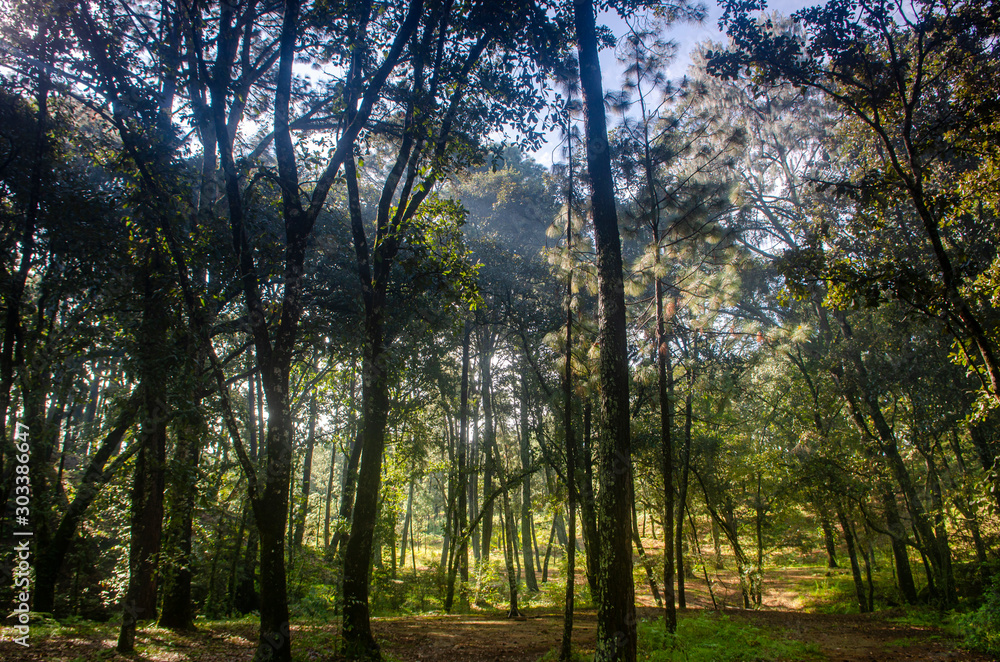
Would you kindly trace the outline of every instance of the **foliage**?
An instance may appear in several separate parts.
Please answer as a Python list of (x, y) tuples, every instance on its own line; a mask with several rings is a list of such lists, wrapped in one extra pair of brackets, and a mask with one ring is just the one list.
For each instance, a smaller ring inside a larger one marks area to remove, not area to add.
[(967, 644), (972, 647), (985, 653), (996, 656), (1000, 655), (1000, 575), (994, 575), (987, 590), (984, 594), (981, 606), (966, 617), (963, 624)]

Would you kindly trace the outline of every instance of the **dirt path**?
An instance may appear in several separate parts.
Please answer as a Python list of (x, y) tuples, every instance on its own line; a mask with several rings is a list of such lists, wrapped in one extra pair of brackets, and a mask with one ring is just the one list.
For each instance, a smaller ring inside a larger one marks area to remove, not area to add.
[[(512, 662), (533, 661), (546, 652), (558, 646), (562, 630), (562, 617), (554, 613), (534, 614), (527, 621), (515, 622), (502, 618), (483, 616), (438, 616), (398, 619), (381, 619), (374, 627), (386, 650), (402, 662)], [(959, 650), (958, 643), (936, 629), (892, 624), (882, 618), (856, 615), (830, 615), (780, 611), (751, 612), (732, 610), (725, 612), (733, 620), (745, 620), (770, 631), (783, 631), (788, 638), (818, 645), (825, 659), (835, 662), (889, 662), (923, 660), (986, 662), (992, 658)], [(592, 611), (577, 614), (573, 640), (584, 650), (592, 650), (596, 636), (596, 618)], [(655, 609), (640, 609), (640, 616), (651, 618), (659, 616)]]
[[(526, 621), (510, 621), (501, 614), (490, 615), (414, 616), (376, 619), (372, 626), (385, 652), (400, 662), (534, 662), (538, 657), (559, 645), (562, 631), (561, 615), (551, 610), (533, 612)], [(985, 662), (991, 658), (959, 650), (958, 643), (937, 629), (893, 624), (883, 616), (831, 615), (784, 611), (732, 611), (725, 612), (732, 621), (746, 620), (773, 633), (817, 645), (825, 659), (834, 662), (896, 662), (922, 660), (930, 661)], [(72, 662), (107, 660), (142, 662), (249, 662), (252, 657), (255, 628), (251, 623), (213, 623), (186, 637), (151, 628), (140, 633), (138, 640), (140, 654), (123, 658), (113, 651), (115, 630), (111, 625), (91, 626), (87, 629), (63, 628), (52, 636), (35, 638), (28, 650), (11, 644), (6, 631), (0, 646), (0, 659), (11, 662)], [(334, 627), (327, 625), (293, 626), (296, 660), (326, 662), (336, 660), (330, 649)], [(592, 650), (596, 635), (596, 619), (592, 609), (577, 614), (574, 640), (582, 650)], [(656, 618), (656, 609), (641, 608), (640, 617)]]

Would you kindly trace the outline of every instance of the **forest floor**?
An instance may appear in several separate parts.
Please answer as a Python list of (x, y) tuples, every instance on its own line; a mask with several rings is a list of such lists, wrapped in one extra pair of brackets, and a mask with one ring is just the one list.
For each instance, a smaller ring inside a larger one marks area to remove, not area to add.
[[(400, 662), (532, 662), (559, 645), (562, 629), (562, 615), (550, 609), (530, 614), (526, 621), (512, 621), (499, 614), (411, 616), (376, 619), (372, 627), (386, 654)], [(758, 611), (726, 610), (725, 615), (732, 623), (750, 623), (765, 630), (771, 637), (811, 643), (814, 654), (801, 659), (855, 662), (937, 660), (986, 662), (992, 658), (962, 650), (957, 641), (938, 628), (894, 623), (889, 614), (865, 615), (818, 614), (784, 611)], [(114, 626), (77, 628), (64, 626), (60, 632), (32, 639), (28, 649), (12, 644), (7, 631), (0, 649), (3, 661), (71, 662), (110, 660), (153, 662), (250, 662), (257, 628), (250, 622), (215, 622), (201, 625), (195, 633), (180, 634), (147, 627), (137, 636), (137, 655), (122, 656), (113, 651), (117, 630)], [(292, 626), (295, 659), (323, 661), (337, 659), (329, 652), (336, 627), (315, 624)], [(583, 652), (593, 651), (597, 620), (592, 609), (575, 615), (574, 644)], [(652, 608), (640, 608), (641, 615), (653, 618), (657, 615)]]
[[(840, 580), (845, 571), (815, 567), (774, 570), (765, 578), (766, 594), (761, 610), (732, 609), (738, 598), (736, 587), (717, 575), (713, 583), (718, 612), (714, 609), (704, 580), (688, 579), (688, 610), (681, 615), (682, 627), (686, 619), (712, 619), (706, 627), (754, 628), (773, 640), (808, 643), (808, 652), (790, 658), (782, 656), (740, 657), (736, 659), (795, 659), (846, 662), (937, 660), (984, 662), (992, 658), (964, 650), (955, 634), (896, 609), (867, 615), (816, 613), (828, 596), (828, 582)], [(389, 659), (402, 662), (533, 662), (559, 645), (562, 632), (562, 613), (554, 607), (528, 607), (525, 620), (508, 620), (503, 612), (481, 611), (458, 615), (408, 615), (373, 619), (373, 629)], [(2, 628), (0, 658), (5, 662), (78, 662), (94, 660), (127, 660), (143, 662), (234, 662), (251, 660), (257, 635), (254, 621), (200, 621), (196, 632), (180, 633), (148, 627), (137, 635), (137, 654), (123, 657), (114, 651), (117, 626), (83, 621), (58, 624), (53, 621), (33, 627), (28, 649), (11, 643), (12, 628)], [(313, 620), (291, 626), (295, 661), (333, 661), (338, 626)], [(581, 609), (575, 615), (574, 644), (583, 654), (593, 650), (596, 634), (596, 617), (593, 609)], [(653, 604), (648, 584), (636, 582), (640, 617), (652, 621), (662, 614)]]

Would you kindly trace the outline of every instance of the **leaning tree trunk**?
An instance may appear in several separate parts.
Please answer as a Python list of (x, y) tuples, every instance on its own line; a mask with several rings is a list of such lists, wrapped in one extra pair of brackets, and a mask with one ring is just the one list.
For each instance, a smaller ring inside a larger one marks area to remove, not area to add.
[(634, 662), (636, 658), (636, 623), (632, 571), (631, 510), (633, 495), (632, 486), (628, 364), (621, 245), (617, 219), (598, 50), (593, 0), (573, 0), (585, 114), (587, 156), (597, 259), (598, 289), (598, 346), (600, 351), (601, 419), (598, 449), (601, 488), (597, 501), (600, 562), (597, 599), (598, 619), (595, 662)]
[(663, 607), (663, 602), (656, 581), (655, 574), (650, 560), (646, 553), (640, 537), (636, 510), (633, 503), (632, 514), (632, 534), (638, 556), (647, 576), (647, 580), (652, 594), (657, 607)]
[(853, 579), (860, 612), (863, 613), (868, 613), (868, 603), (857, 555), (856, 543), (851, 524), (847, 517), (842, 505), (838, 502), (836, 505), (837, 515), (844, 537), (848, 550), (851, 566)]
[(122, 440), (135, 419), (138, 398), (134, 395), (118, 417), (113, 428), (105, 438), (93, 455), (73, 499), (61, 520), (48, 546), (41, 551), (36, 568), (36, 579), (33, 609), (38, 612), (50, 614), (53, 610), (57, 578), (78, 527), (90, 505), (98, 494), (101, 487), (109, 481), (124, 462), (124, 453), (106, 470), (105, 466), (113, 453), (119, 449)]

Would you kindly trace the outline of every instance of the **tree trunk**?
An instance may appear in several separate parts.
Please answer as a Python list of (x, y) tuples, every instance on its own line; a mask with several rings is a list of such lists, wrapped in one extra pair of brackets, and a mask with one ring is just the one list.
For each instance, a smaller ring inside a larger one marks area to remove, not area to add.
[(836, 559), (836, 545), (828, 508), (817, 503), (816, 506), (824, 536), (824, 542), (827, 555), (827, 567), (831, 569), (838, 567)]
[(344, 604), (343, 615), (345, 646), (348, 655), (360, 658), (380, 659), (379, 647), (372, 634), (370, 626), (369, 591), (371, 564), (375, 528), (378, 516), (379, 494), (389, 400), (388, 376), (385, 372), (382, 344), (381, 311), (380, 306), (377, 317), (368, 320), (368, 329), (362, 373), (362, 432), (363, 452), (357, 484), (357, 493), (350, 534), (345, 547), (343, 591)]
[(632, 570), (631, 510), (633, 495), (632, 487), (628, 360), (621, 247), (617, 218), (597, 42), (596, 21), (592, 0), (573, 0), (585, 114), (587, 156), (597, 259), (598, 289), (598, 346), (600, 351), (601, 419), (598, 448), (601, 487), (597, 501), (599, 546), (599, 563), (597, 600), (598, 620), (595, 662), (634, 662), (636, 658), (636, 624)]
[[(159, 626), (176, 629), (191, 629), (194, 624), (194, 610), (191, 597), (192, 566), (194, 562), (192, 555), (192, 529), (198, 480), (198, 465), (204, 424), (201, 415), (197, 413), (178, 422), (175, 430), (176, 438), (173, 460), (170, 473), (171, 483), (168, 498), (170, 505), (170, 516), (166, 533), (165, 546), (168, 553), (163, 564), (163, 589), (162, 608), (159, 620)], [(198, 403), (193, 403), (193, 411), (198, 412)]]
[(542, 582), (545, 583), (548, 581), (548, 565), (552, 549), (556, 531), (556, 521), (554, 516), (550, 528), (550, 533), (544, 558), (542, 564)]
[(336, 466), (336, 460), (338, 453), (335, 440), (330, 447), (330, 463), (328, 477), (325, 494), (325, 508), (323, 538), (323, 549), (328, 551), (331, 541), (332, 503), (333, 503), (333, 489)]
[(848, 550), (859, 609), (861, 613), (868, 613), (867, 600), (857, 556), (855, 540), (850, 521), (848, 520), (842, 505), (838, 502), (836, 506), (837, 514)]
[(169, 323), (167, 301), (165, 295), (166, 284), (160, 276), (163, 265), (158, 253), (154, 250), (149, 256), (142, 279), (143, 317), (139, 332), (140, 364), (143, 377), (143, 416), (131, 495), (129, 567), (129, 580), (123, 602), (123, 618), (116, 649), (122, 654), (134, 651), (135, 631), (139, 620), (155, 620), (157, 607), (157, 572), (161, 547), (165, 474), (166, 432), (168, 414), (165, 401), (166, 385), (164, 374), (170, 367), (162, 357)]
[(714, 565), (717, 570), (723, 569), (724, 565), (722, 557), (721, 539), (721, 535), (720, 527), (715, 518), (711, 518), (711, 529), (713, 544)]
[[(363, 445), (361, 439), (361, 433), (357, 428), (357, 408), (356, 403), (357, 387), (356, 370), (352, 364), (349, 413), (350, 423), (348, 427), (348, 434), (351, 441), (350, 449), (347, 460), (342, 469), (342, 483), (340, 492), (339, 517), (342, 521), (333, 536), (326, 553), (326, 559), (332, 560), (338, 557), (342, 551), (342, 544), (347, 538), (345, 531), (349, 529), (352, 517), (357, 479), (357, 473)], [(335, 564), (342, 567), (342, 562)]]
[[(457, 508), (458, 524), (456, 533), (461, 539), (458, 551), (459, 561), (454, 571), (450, 569), (444, 607), (449, 614), (453, 605), (456, 575), (456, 570), (461, 570), (463, 586), (468, 583), (468, 537), (466, 536), (468, 508), (468, 483), (469, 469), (467, 465), (467, 449), (469, 437), (469, 409), (468, 405), (471, 331), (471, 323), (466, 320), (463, 333), (462, 356), (462, 368), (460, 389), (459, 436), (459, 445), (457, 457), (458, 485), (458, 504)], [(464, 600), (464, 589), (461, 592)]]
[(686, 507), (690, 468), (690, 455), (692, 438), (694, 375), (694, 370), (698, 360), (697, 349), (697, 335), (692, 342), (691, 363), (687, 370), (688, 390), (685, 399), (685, 416), (683, 449), (681, 455), (681, 470), (676, 522), (675, 543), (675, 551), (677, 574), (677, 592), (678, 606), (682, 609), (686, 609), (685, 580), (683, 549), (683, 517)]
[(521, 425), (520, 446), (520, 458), (522, 469), (526, 474), (522, 484), (521, 517), (521, 543), (525, 578), (527, 590), (531, 592), (539, 592), (532, 553), (532, 523), (531, 474), (527, 473), (531, 464), (530, 449), (530, 441), (528, 423), (528, 386), (527, 382), (528, 366), (524, 365), (522, 374), (520, 421)]
[(123, 603), (123, 620), (116, 649), (121, 653), (132, 652), (134, 648), (135, 631), (139, 620), (156, 620), (157, 573), (162, 533), (164, 474), (166, 435), (166, 418), (162, 409), (157, 409), (155, 404), (147, 402), (146, 414), (133, 478), (129, 562), (129, 580)]
[(918, 598), (909, 559), (906, 541), (906, 530), (899, 514), (896, 501), (896, 497), (886, 483), (882, 483), (880, 492), (890, 537), (890, 542), (897, 571), (897, 579), (901, 594), (905, 602), (912, 604), (916, 603)]
[[(572, 636), (575, 600), (576, 528), (576, 504), (579, 500), (577, 483), (579, 463), (576, 454), (572, 409), (573, 391), (572, 349), (573, 345), (572, 325), (573, 321), (572, 299), (573, 293), (573, 273), (568, 274), (565, 301), (566, 313), (563, 388), (563, 420), (566, 462), (567, 499), (569, 523), (568, 543), (566, 547), (567, 561), (563, 631), (559, 658), (561, 662), (569, 662), (572, 658)], [(566, 227), (567, 251), (572, 249), (572, 155), (570, 151), (570, 177)], [(557, 524), (554, 518), (553, 527)]]
[(599, 539), (595, 497), (593, 487), (593, 461), (591, 449), (591, 404), (588, 399), (584, 406), (584, 420), (583, 443), (576, 463), (583, 463), (583, 470), (577, 469), (576, 488), (581, 525), (586, 553), (586, 574), (592, 597), (595, 601), (598, 594), (597, 578), (599, 573)]
[(348, 537), (348, 532), (353, 521), (355, 498), (358, 480), (358, 472), (363, 446), (363, 433), (359, 430), (354, 437), (350, 455), (344, 469), (344, 481), (341, 492), (339, 516), (342, 521), (339, 529), (334, 533), (328, 553), (328, 558), (332, 559), (342, 555), (344, 546)]
[(503, 486), (503, 506), (505, 562), (509, 593), (509, 607), (507, 618), (522, 618), (518, 603), (518, 578), (515, 566), (516, 551), (514, 545), (517, 536), (510, 499), (508, 483), (499, 455), (499, 451), (495, 449), (496, 456), (495, 463), (499, 477)]
[[(481, 382), (481, 397), (484, 412), (483, 451), (485, 462), (483, 481), (483, 495), (487, 499), (493, 490), (493, 480), (495, 472), (495, 433), (492, 396), (492, 361), (494, 346), (494, 335), (492, 329), (485, 327), (481, 329), (480, 360)], [(493, 500), (488, 500), (482, 505), (482, 541), (480, 551), (482, 567), (488, 566), (493, 528)]]
[[(477, 521), (479, 514), (479, 502), (478, 498), (480, 458), (478, 417), (479, 413), (479, 400), (475, 398), (470, 420), (471, 429), (471, 442), (468, 453), (469, 471), (467, 476), (468, 482), (468, 522)], [(481, 557), (480, 540), (479, 535), (472, 535), (471, 538), (473, 558), (478, 566)], [(471, 385), (471, 372), (469, 391), (471, 395), (475, 390)]]
[[(400, 568), (405, 569), (408, 538), (409, 531), (412, 525), (412, 512), (415, 481), (415, 477), (411, 477), (408, 493), (406, 513), (401, 534), (401, 542), (399, 555), (400, 561)], [(410, 559), (415, 569), (415, 558)]]
[(316, 436), (317, 400), (315, 391), (310, 398), (308, 427), (306, 451), (304, 456), (301, 489), (292, 545), (289, 556), (289, 564), (291, 564), (295, 556), (302, 547), (308, 510), (308, 506), (311, 483), (312, 463)]

